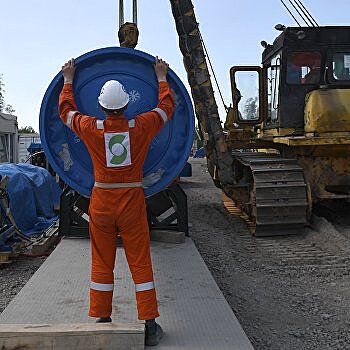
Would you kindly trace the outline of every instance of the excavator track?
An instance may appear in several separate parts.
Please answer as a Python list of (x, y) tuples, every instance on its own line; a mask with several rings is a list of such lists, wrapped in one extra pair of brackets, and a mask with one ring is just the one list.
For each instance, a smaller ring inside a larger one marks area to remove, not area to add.
[[(276, 235), (295, 234), (299, 233), (308, 222), (308, 215), (310, 208), (310, 202), (308, 196), (308, 189), (305, 180), (303, 170), (297, 163), (296, 160), (283, 158), (277, 155), (270, 155), (265, 153), (251, 152), (247, 153), (233, 152), (234, 157), (243, 167), (245, 174), (245, 178), (250, 178), (252, 182), (246, 183), (244, 187), (239, 187), (231, 193), (230, 197), (235, 199), (230, 201), (226, 195), (223, 202), (230, 212), (237, 214), (248, 223), (252, 233), (256, 236), (269, 236)], [(248, 176), (246, 172), (251, 172)]]

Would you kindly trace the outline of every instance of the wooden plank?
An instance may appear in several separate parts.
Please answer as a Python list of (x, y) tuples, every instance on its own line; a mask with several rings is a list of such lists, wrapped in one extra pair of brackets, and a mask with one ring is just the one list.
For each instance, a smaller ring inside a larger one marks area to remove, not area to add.
[(34, 255), (46, 254), (52, 250), (52, 248), (61, 238), (59, 237), (58, 224), (56, 224), (56, 225), (52, 227), (47, 231), (46, 235), (43, 239), (36, 243), (35, 243), (31, 246), (30, 253)]
[(0, 253), (0, 264), (8, 264), (12, 262), (9, 259), (11, 253)]
[(80, 350), (111, 350), (115, 349), (122, 350), (139, 350), (144, 349), (144, 324), (99, 323), (88, 323), (84, 324), (59, 324), (55, 325), (45, 324), (0, 324), (0, 350), (65, 350), (69, 349)]

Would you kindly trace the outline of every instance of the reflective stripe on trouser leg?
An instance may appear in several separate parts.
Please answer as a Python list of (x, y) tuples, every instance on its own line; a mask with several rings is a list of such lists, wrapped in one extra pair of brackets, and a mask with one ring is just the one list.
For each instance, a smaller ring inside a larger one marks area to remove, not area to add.
[(99, 291), (104, 291), (108, 292), (109, 291), (113, 291), (114, 287), (114, 284), (97, 283), (92, 281), (90, 283), (90, 289), (93, 289)]
[(138, 308), (139, 315), (139, 319), (144, 320), (151, 319), (155, 318), (159, 316), (157, 309), (156, 290), (155, 291), (154, 281), (150, 282), (135, 284), (136, 299)]
[(96, 205), (94, 193), (91, 197), (90, 206), (90, 217), (89, 228), (91, 244), (91, 254), (92, 258), (90, 292), (90, 303), (89, 316), (94, 317), (107, 317), (111, 316), (112, 310), (112, 306), (114, 274), (114, 270), (116, 247), (116, 235), (114, 221), (109, 226), (109, 221), (108, 212), (105, 216), (96, 209), (99, 215), (96, 216), (94, 206)]
[(159, 316), (155, 290), (153, 282), (153, 274), (151, 257), (150, 252), (150, 242), (145, 203), (144, 198), (143, 191), (136, 191), (134, 198), (134, 211), (128, 211), (119, 223), (119, 232), (122, 238), (124, 249), (129, 266), (135, 285), (138, 315), (139, 320), (153, 319)]
[[(135, 285), (136, 300), (137, 302), (138, 318), (141, 320), (153, 319), (159, 317), (155, 286), (153, 282), (153, 274), (149, 243), (143, 243), (142, 246), (138, 244), (138, 251), (135, 251), (134, 247), (130, 248), (128, 239), (125, 243), (125, 236), (122, 235), (124, 249)], [(146, 226), (145, 236), (149, 239), (148, 226)]]
[(155, 288), (154, 282), (152, 281), (150, 282), (143, 283), (137, 284), (135, 284), (135, 291), (138, 292), (143, 291), (150, 290)]

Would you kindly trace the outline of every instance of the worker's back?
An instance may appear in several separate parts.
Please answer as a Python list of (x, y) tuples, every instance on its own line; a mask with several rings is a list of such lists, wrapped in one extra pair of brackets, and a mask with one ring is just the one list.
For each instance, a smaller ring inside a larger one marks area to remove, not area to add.
[(95, 181), (102, 182), (127, 183), (132, 182), (140, 182), (142, 179), (142, 167), (147, 155), (149, 146), (156, 133), (160, 130), (164, 123), (161, 117), (155, 112), (148, 112), (128, 121), (124, 116), (116, 117), (108, 116), (104, 121), (89, 117), (82, 117), (79, 135), (87, 147), (93, 163)]

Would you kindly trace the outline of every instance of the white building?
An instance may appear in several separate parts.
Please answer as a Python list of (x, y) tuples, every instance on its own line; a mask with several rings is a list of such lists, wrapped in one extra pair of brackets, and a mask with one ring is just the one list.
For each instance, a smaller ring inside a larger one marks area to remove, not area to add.
[(16, 116), (0, 112), (0, 163), (8, 163), (6, 162), (14, 163), (18, 163), (18, 129), (17, 118)]
[(18, 162), (25, 162), (28, 158), (30, 154), (27, 149), (33, 143), (41, 143), (40, 137), (38, 133), (20, 133), (18, 139)]

